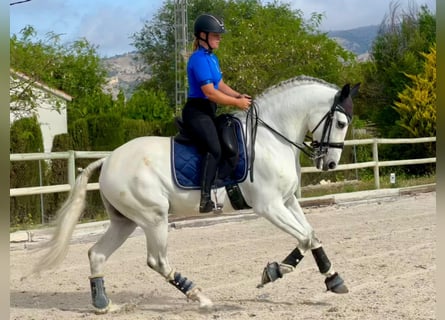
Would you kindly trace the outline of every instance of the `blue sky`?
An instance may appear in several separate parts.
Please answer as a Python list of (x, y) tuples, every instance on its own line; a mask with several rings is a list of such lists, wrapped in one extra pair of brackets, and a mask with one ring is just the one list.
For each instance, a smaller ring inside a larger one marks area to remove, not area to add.
[[(62, 36), (62, 41), (68, 42), (84, 37), (91, 43), (98, 46), (98, 51), (101, 56), (111, 56), (133, 51), (130, 36), (142, 29), (145, 21), (149, 21), (161, 6), (164, 0), (134, 0), (130, 1), (116, 0), (33, 0), (21, 4), (10, 6), (10, 34), (18, 34), (21, 29), (27, 25), (33, 26), (41, 37), (51, 31)], [(284, 3), (289, 3), (293, 9), (301, 9), (308, 18), (314, 12), (325, 14), (320, 29), (324, 31), (335, 30), (345, 30), (357, 27), (371, 25), (378, 25), (389, 10), (390, 0), (283, 0)], [(397, 0), (401, 8), (407, 9), (411, 5), (419, 6), (425, 3), (432, 12), (436, 12), (436, 0)], [(10, 4), (18, 0), (9, 0)]]

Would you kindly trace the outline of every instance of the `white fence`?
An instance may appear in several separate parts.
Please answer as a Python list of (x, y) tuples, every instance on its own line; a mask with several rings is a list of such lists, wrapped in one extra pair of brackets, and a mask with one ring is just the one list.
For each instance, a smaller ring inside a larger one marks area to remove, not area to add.
[[(76, 175), (76, 170), (75, 163), (76, 159), (96, 159), (106, 157), (111, 152), (98, 152), (76, 151), (71, 151), (64, 152), (42, 153), (10, 154), (10, 161), (29, 161), (59, 159), (66, 159), (68, 162), (68, 184), (58, 185), (29, 187), (23, 188), (14, 188), (10, 189), (10, 197), (14, 197), (27, 195), (42, 194), (60, 192), (68, 192), (74, 184)], [(373, 160), (366, 162), (339, 165), (334, 171), (359, 169), (372, 167), (374, 171), (375, 188), (380, 189), (380, 181), (379, 168), (383, 167), (409, 165), (419, 164), (436, 163), (436, 157), (430, 158), (415, 159), (388, 161), (379, 161), (378, 154), (378, 145), (389, 144), (406, 144), (435, 142), (437, 137), (427, 137), (429, 138), (395, 139), (371, 139), (349, 140), (345, 141), (345, 146), (356, 145), (372, 145), (372, 150)], [(302, 167), (302, 174), (320, 172), (320, 171), (313, 167)], [(88, 190), (96, 190), (99, 188), (98, 183), (88, 183)]]

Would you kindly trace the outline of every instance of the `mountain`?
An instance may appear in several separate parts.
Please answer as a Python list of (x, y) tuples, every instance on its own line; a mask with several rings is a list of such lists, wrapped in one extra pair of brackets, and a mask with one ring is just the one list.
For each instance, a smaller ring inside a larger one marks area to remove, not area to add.
[(373, 25), (371, 26), (360, 27), (348, 30), (332, 31), (328, 32), (328, 36), (333, 39), (338, 43), (345, 49), (354, 53), (358, 56), (368, 53), (370, 50), (373, 42), (377, 35), (380, 26)]
[[(138, 84), (150, 78), (150, 72), (147, 67), (143, 64), (142, 60), (136, 52), (131, 52), (103, 59), (102, 62), (108, 73), (108, 82), (104, 89), (107, 92), (111, 93), (115, 98), (121, 88), (128, 99)], [(352, 52), (357, 55), (357, 59), (361, 61), (366, 61), (369, 57), (369, 51), (378, 32), (379, 26), (366, 26), (348, 30), (332, 31), (327, 32), (328, 36), (333, 39), (345, 49)]]
[(128, 99), (138, 84), (150, 78), (150, 74), (139, 55), (135, 52), (131, 52), (111, 57), (102, 59), (102, 63), (107, 71), (107, 83), (104, 88), (104, 91), (112, 94), (115, 99), (120, 90), (123, 90), (125, 97)]

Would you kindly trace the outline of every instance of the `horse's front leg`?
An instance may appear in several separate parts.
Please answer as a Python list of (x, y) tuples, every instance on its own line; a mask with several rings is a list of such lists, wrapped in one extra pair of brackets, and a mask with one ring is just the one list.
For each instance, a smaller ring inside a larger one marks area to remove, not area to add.
[[(268, 263), (263, 272), (261, 282), (258, 286), (259, 289), (268, 283), (283, 277), (284, 274), (294, 271), (299, 262), (305, 257), (297, 246), (281, 263), (276, 262)], [(334, 271), (332, 265), (324, 251), (323, 247), (321, 246), (316, 249), (311, 250), (320, 272), (326, 277), (325, 282), (327, 290), (336, 293), (347, 293), (348, 289), (343, 280), (338, 273)]]
[(325, 282), (327, 290), (336, 293), (347, 293), (348, 290), (343, 280), (334, 269), (321, 244), (307, 220), (296, 198), (294, 196), (286, 202), (286, 205), (277, 205), (273, 210), (273, 206), (263, 212), (264, 216), (281, 229), (298, 239), (299, 245), (280, 263), (276, 262), (268, 263), (263, 272), (261, 282), (257, 287), (261, 287), (268, 283), (283, 277), (284, 274), (292, 272), (304, 257), (305, 252), (310, 250), (314, 258), (319, 270), (325, 277)]

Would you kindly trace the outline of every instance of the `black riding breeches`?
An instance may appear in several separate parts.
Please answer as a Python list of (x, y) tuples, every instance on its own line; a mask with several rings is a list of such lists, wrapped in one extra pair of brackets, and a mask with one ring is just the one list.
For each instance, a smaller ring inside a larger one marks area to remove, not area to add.
[(201, 189), (204, 194), (210, 194), (210, 191), (216, 177), (217, 169), (222, 155), (222, 151), (217, 130), (215, 123), (216, 106), (217, 105), (206, 99), (188, 99), (188, 100), (182, 111), (182, 118), (184, 127), (188, 134), (190, 134), (198, 147), (204, 154), (201, 171)]
[(200, 150), (210, 153), (216, 162), (219, 163), (222, 154), (221, 147), (217, 130), (215, 123), (216, 104), (206, 99), (189, 99), (183, 108), (182, 115), (183, 124), (188, 133), (192, 135), (192, 139), (196, 142)]

